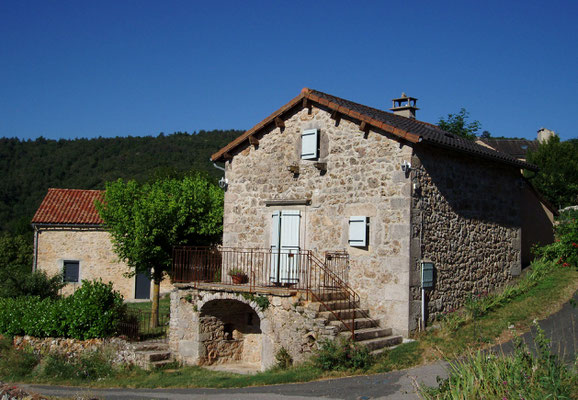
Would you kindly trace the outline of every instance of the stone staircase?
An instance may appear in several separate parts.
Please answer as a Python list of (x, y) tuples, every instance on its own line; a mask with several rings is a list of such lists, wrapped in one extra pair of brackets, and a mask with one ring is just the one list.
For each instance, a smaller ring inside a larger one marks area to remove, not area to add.
[(134, 350), (135, 364), (144, 369), (150, 370), (160, 368), (174, 362), (174, 360), (167, 341), (145, 341), (143, 342), (135, 343)]
[(355, 304), (355, 308), (351, 309), (347, 303), (343, 300), (344, 296), (338, 292), (326, 292), (315, 294), (320, 301), (313, 301), (306, 307), (317, 312), (317, 318), (327, 321), (326, 326), (336, 327), (338, 336), (346, 338), (351, 338), (351, 331), (345, 326), (354, 324), (354, 341), (365, 346), (370, 350), (372, 354), (379, 354), (388, 348), (402, 343), (404, 337), (397, 335), (392, 335), (392, 328), (381, 328), (378, 322), (370, 318), (368, 309), (360, 309), (359, 304)]

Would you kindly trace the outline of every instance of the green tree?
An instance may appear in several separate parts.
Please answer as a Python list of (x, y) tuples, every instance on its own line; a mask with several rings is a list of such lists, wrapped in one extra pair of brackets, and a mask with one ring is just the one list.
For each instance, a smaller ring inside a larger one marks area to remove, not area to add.
[(538, 166), (541, 169), (536, 173), (525, 171), (525, 175), (529, 178), (537, 189), (554, 205), (560, 208), (578, 204), (578, 139), (572, 139), (567, 141), (561, 142), (558, 136), (553, 136), (547, 142), (540, 144), (537, 150), (528, 152), (527, 157), (527, 161)]
[(208, 245), (219, 242), (221, 238), (223, 210), (223, 191), (198, 172), (179, 179), (175, 178), (160, 179), (152, 182), (141, 184), (133, 180), (125, 181), (119, 180), (107, 183), (103, 202), (96, 205), (100, 215), (111, 235), (115, 252), (132, 270), (132, 275), (138, 272), (149, 274), (154, 283), (153, 291), (152, 314), (151, 318), (153, 326), (158, 325), (158, 312), (160, 283), (171, 267), (172, 250), (174, 246), (187, 244)]
[(448, 114), (447, 119), (442, 117), (439, 119), (438, 126), (443, 130), (464, 138), (475, 141), (477, 133), (481, 127), (481, 123), (477, 120), (470, 122), (467, 121), (469, 117), (469, 112), (467, 112), (465, 108), (461, 108), (457, 114)]

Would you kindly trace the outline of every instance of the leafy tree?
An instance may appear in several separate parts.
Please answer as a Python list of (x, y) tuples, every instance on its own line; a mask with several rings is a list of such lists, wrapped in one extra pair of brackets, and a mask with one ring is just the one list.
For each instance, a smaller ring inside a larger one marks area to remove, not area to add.
[(221, 239), (223, 210), (223, 191), (198, 172), (181, 178), (168, 178), (142, 184), (132, 180), (126, 182), (119, 180), (107, 184), (103, 203), (96, 203), (99, 213), (111, 235), (115, 253), (131, 267), (133, 276), (136, 272), (148, 274), (152, 278), (154, 283), (151, 321), (154, 327), (158, 324), (159, 287), (166, 273), (170, 271), (173, 246), (186, 244), (207, 245), (216, 243)]
[(469, 112), (467, 112), (465, 108), (461, 108), (457, 114), (448, 114), (447, 119), (440, 118), (438, 125), (441, 129), (456, 135), (470, 140), (474, 140), (478, 131), (481, 127), (481, 123), (477, 120), (470, 122), (467, 121), (469, 117)]
[(560, 208), (578, 204), (578, 139), (572, 139), (561, 143), (558, 136), (553, 136), (547, 142), (540, 144), (537, 150), (528, 152), (527, 157), (527, 161), (538, 166), (540, 169), (538, 173), (526, 171), (525, 174), (531, 180), (534, 185), (552, 204)]
[(5, 297), (37, 296), (41, 298), (54, 298), (58, 297), (58, 293), (64, 284), (61, 276), (59, 275), (48, 277), (45, 272), (41, 271), (32, 272), (32, 256), (33, 252), (31, 240), (27, 235), (10, 235), (6, 233), (0, 236), (0, 298)]

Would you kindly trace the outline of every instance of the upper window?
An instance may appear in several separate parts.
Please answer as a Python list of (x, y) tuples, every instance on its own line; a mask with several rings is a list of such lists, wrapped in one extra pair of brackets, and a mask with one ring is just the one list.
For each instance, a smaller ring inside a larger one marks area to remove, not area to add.
[(79, 261), (64, 261), (63, 266), (63, 276), (64, 282), (71, 283), (79, 283)]
[(301, 138), (301, 159), (317, 159), (319, 152), (319, 139), (318, 129), (310, 129), (302, 132)]

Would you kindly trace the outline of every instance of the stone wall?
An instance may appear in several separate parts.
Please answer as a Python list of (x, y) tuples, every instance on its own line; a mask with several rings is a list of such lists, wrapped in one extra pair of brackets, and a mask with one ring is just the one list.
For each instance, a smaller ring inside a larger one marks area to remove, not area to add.
[(413, 328), (420, 317), (420, 260), (425, 259), (434, 262), (436, 270), (435, 288), (427, 293), (429, 319), (444, 311), (449, 311), (462, 305), (469, 294), (476, 295), (502, 286), (521, 271), (520, 232), (521, 221), (520, 217), (521, 179), (519, 169), (437, 149), (424, 147), (416, 149), (416, 155), (412, 160), (412, 180), (414, 184), (412, 216), (412, 298), (411, 311)]
[[(44, 271), (49, 275), (62, 273), (64, 260), (79, 260), (80, 280), (91, 280), (101, 278), (105, 283), (112, 282), (114, 289), (120, 292), (126, 300), (134, 299), (135, 293), (135, 277), (128, 278), (123, 275), (130, 270), (125, 263), (119, 260), (113, 249), (109, 233), (103, 230), (89, 229), (39, 229), (38, 240), (37, 269)], [(71, 295), (80, 285), (80, 283), (68, 283), (62, 290), (63, 295)], [(173, 288), (168, 278), (161, 283), (161, 293), (167, 293)]]
[[(229, 183), (225, 197), (223, 246), (270, 248), (272, 213), (278, 210), (301, 210), (300, 249), (312, 250), (319, 256), (330, 250), (346, 250), (350, 255), (350, 285), (360, 294), (362, 306), (369, 308), (372, 316), (399, 334), (408, 334), (410, 209), (411, 189), (410, 180), (401, 170), (402, 161), (411, 159), (412, 148), (399, 142), (384, 132), (371, 131), (366, 135), (360, 130), (357, 122), (342, 118), (337, 124), (326, 110), (313, 106), (311, 110), (302, 109), (286, 119), (284, 129), (275, 128), (258, 137), (259, 144), (256, 148), (247, 144), (226, 166), (226, 177)], [(348, 224), (350, 216), (369, 216), (369, 245), (363, 249), (348, 246)], [(320, 160), (301, 160), (300, 155), (301, 132), (315, 128), (320, 132)], [(301, 200), (311, 199), (311, 205), (267, 206), (266, 202), (272, 200)], [(326, 172), (315, 167), (317, 161), (327, 164)], [(290, 165), (299, 167), (298, 175), (287, 170)]]
[(297, 296), (280, 296), (266, 295), (270, 305), (263, 309), (249, 296), (234, 292), (222, 291), (204, 291), (184, 286), (171, 292), (171, 316), (169, 336), (170, 347), (177, 359), (187, 364), (208, 364), (238, 361), (260, 364), (261, 369), (264, 370), (275, 365), (275, 356), (282, 347), (286, 349), (296, 362), (302, 362), (308, 358), (321, 340), (326, 339), (333, 340), (337, 334), (337, 328), (328, 325), (326, 320), (316, 318), (317, 312), (307, 308), (308, 304)]
[(38, 355), (57, 354), (65, 357), (68, 359), (74, 359), (79, 357), (87, 352), (105, 352), (111, 356), (111, 362), (115, 365), (132, 365), (136, 363), (135, 348), (134, 344), (119, 338), (95, 339), (82, 340), (62, 338), (37, 338), (29, 336), (15, 336), (13, 339), (13, 346), (17, 349), (21, 350), (30, 349)]

